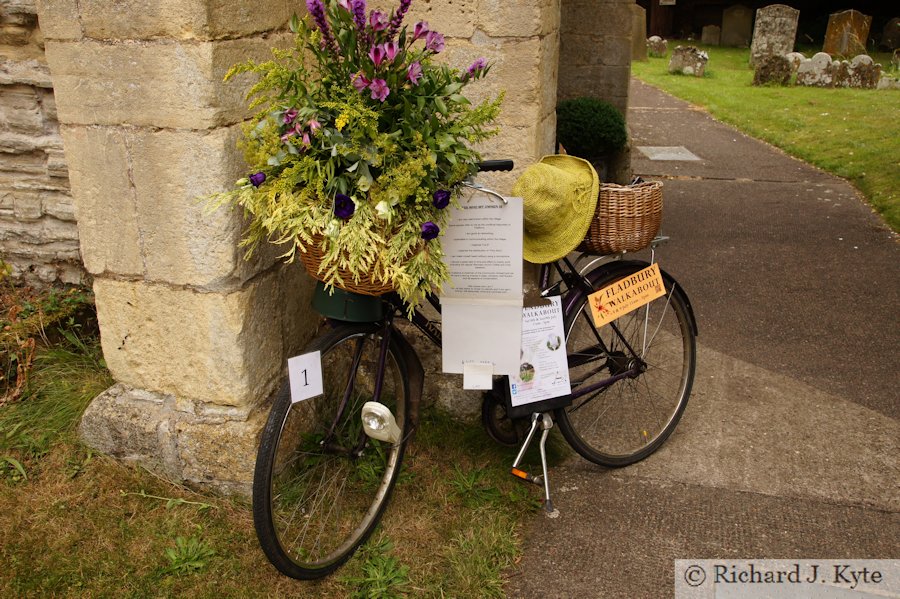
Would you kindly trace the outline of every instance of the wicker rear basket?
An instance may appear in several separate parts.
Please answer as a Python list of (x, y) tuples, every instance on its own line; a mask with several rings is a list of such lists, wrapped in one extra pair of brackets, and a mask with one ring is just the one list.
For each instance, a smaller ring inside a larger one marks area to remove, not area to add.
[[(385, 284), (372, 280), (366, 272), (356, 281), (354, 275), (344, 268), (339, 268), (338, 273), (344, 283), (339, 286), (343, 290), (363, 295), (378, 296), (388, 293), (394, 290), (390, 284)], [(318, 271), (323, 257), (321, 246), (322, 236), (314, 236), (312, 243), (305, 247), (306, 251), (299, 251), (300, 259), (310, 276), (319, 281), (327, 282)]]
[(662, 182), (644, 182), (638, 184), (626, 186), (604, 183), (601, 187), (595, 214), (585, 239), (577, 249), (581, 251), (599, 254), (605, 254), (639, 250), (647, 247), (659, 231), (662, 217)]

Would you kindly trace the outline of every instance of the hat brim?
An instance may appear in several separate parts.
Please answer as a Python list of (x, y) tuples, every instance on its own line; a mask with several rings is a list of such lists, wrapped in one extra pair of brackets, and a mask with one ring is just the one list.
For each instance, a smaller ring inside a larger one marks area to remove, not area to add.
[(542, 158), (540, 162), (575, 173), (589, 181), (591, 186), (586, 186), (582, 192), (571, 199), (571, 204), (560, 209), (571, 207), (570, 218), (566, 219), (565, 225), (548, 233), (538, 234), (530, 233), (526, 230), (523, 239), (523, 255), (525, 260), (531, 263), (542, 264), (556, 261), (571, 253), (583, 240), (587, 234), (594, 217), (600, 189), (599, 176), (591, 164), (586, 160), (571, 155), (550, 155)]

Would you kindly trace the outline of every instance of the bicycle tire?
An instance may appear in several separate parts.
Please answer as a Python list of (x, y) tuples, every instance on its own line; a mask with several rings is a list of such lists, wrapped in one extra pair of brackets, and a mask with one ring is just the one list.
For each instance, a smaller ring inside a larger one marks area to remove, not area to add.
[[(375, 529), (388, 503), (399, 473), (410, 430), (408, 377), (406, 368), (396, 342), (389, 343), (381, 402), (390, 408), (401, 431), (400, 441), (393, 445), (367, 437), (362, 429), (361, 406), (372, 398), (382, 339), (382, 326), (376, 324), (342, 325), (312, 341), (305, 352), (321, 351), (324, 394), (292, 405), (289, 384), (286, 379), (277, 395), (262, 435), (254, 474), (253, 503), (254, 526), (262, 549), (271, 563), (282, 573), (293, 578), (309, 580), (326, 576), (346, 562)], [(343, 411), (340, 407), (347, 388), (353, 389)]]
[[(632, 348), (641, 353), (647, 369), (633, 378), (624, 378), (604, 388), (575, 399), (571, 405), (556, 410), (555, 415), (563, 436), (576, 452), (589, 461), (606, 467), (622, 467), (642, 460), (658, 449), (673, 432), (683, 413), (690, 395), (696, 363), (696, 346), (694, 320), (686, 295), (671, 277), (663, 275), (666, 294), (613, 322)], [(628, 369), (629, 352), (611, 324), (598, 329), (594, 326), (587, 295), (581, 289), (573, 289), (572, 297), (564, 299), (564, 322), (573, 391)], [(649, 264), (627, 262), (601, 266), (585, 275), (595, 289), (600, 289), (645, 268)], [(598, 351), (600, 338), (608, 349)], [(589, 360), (572, 368), (576, 362)]]

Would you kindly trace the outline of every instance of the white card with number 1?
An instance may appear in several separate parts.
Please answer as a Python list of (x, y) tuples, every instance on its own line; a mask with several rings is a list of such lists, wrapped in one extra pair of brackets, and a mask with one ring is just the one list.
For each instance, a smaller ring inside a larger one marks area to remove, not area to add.
[(288, 365), (291, 396), (292, 403), (296, 403), (319, 395), (323, 394), (323, 381), (320, 350), (313, 352), (293, 357), (288, 360)]

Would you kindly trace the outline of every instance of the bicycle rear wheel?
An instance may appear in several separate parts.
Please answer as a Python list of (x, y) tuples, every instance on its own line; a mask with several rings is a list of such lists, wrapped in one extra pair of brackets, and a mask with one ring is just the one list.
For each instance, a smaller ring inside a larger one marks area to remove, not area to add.
[(285, 382), (278, 394), (262, 435), (254, 476), (253, 497), (254, 523), (261, 546), (271, 563), (282, 573), (293, 578), (312, 579), (323, 577), (343, 565), (374, 530), (387, 504), (399, 472), (410, 428), (406, 368), (395, 345), (390, 343), (387, 350), (380, 402), (391, 410), (401, 431), (400, 441), (394, 444), (369, 438), (362, 427), (361, 410), (364, 403), (373, 399), (382, 341), (381, 325), (342, 325), (312, 342), (305, 351), (321, 351), (324, 395), (291, 404), (289, 384)]
[[(696, 359), (696, 348), (692, 316), (686, 297), (674, 280), (664, 276), (666, 294), (598, 329), (594, 325), (586, 294), (576, 289), (574, 299), (565, 312), (564, 319), (573, 393), (611, 376), (625, 372), (635, 364), (641, 364), (635, 377), (619, 380), (606, 387), (575, 398), (571, 405), (555, 412), (562, 433), (571, 446), (587, 460), (607, 467), (622, 467), (643, 459), (658, 449), (675, 428), (687, 404), (693, 381)], [(596, 290), (602, 288), (647, 267), (640, 263), (621, 263), (598, 268), (586, 275)]]

